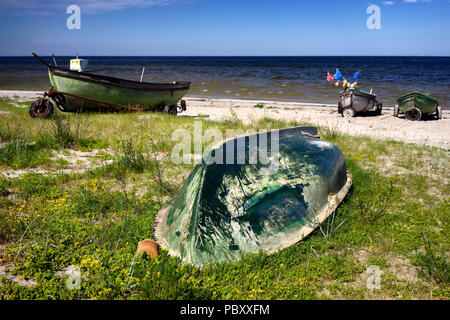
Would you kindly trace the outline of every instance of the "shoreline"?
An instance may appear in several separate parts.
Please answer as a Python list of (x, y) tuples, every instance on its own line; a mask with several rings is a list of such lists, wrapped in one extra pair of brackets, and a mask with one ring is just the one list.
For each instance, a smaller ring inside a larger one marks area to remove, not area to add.
[(315, 105), (320, 104), (332, 106), (337, 105), (337, 103), (321, 102), (322, 101), (313, 102), (301, 101), (285, 99), (274, 99), (260, 98), (262, 99), (243, 97), (233, 96), (228, 97), (224, 96), (215, 96), (191, 94), (188, 93), (185, 97), (186, 98), (201, 99), (211, 99), (222, 100), (226, 99), (231, 100), (254, 101), (265, 101), (268, 103), (274, 103), (278, 102), (289, 103), (298, 103), (308, 105)]
[[(444, 108), (442, 120), (434, 120), (409, 121), (405, 120), (403, 114), (398, 118), (392, 116), (393, 106), (383, 106), (383, 113), (379, 116), (359, 116), (349, 119), (345, 119), (338, 114), (336, 104), (320, 103), (311, 103), (284, 101), (277, 101), (262, 99), (207, 98), (195, 96), (186, 96), (187, 110), (178, 116), (192, 117), (205, 116), (209, 119), (215, 121), (236, 118), (246, 123), (266, 117), (278, 120), (293, 121), (321, 126), (342, 134), (353, 136), (367, 136), (378, 139), (389, 140), (450, 149), (450, 110)], [(0, 90), (0, 96), (18, 101), (31, 101), (42, 95), (41, 91)], [(261, 103), (263, 107), (254, 107)]]

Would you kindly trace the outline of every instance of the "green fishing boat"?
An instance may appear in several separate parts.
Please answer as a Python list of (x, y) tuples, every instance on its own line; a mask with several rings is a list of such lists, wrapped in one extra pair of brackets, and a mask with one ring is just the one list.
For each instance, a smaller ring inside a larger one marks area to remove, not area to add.
[(32, 54), (47, 66), (50, 82), (52, 86), (40, 99), (34, 102), (30, 108), (30, 116), (35, 117), (47, 117), (51, 115), (54, 109), (53, 104), (48, 98), (52, 99), (59, 109), (66, 112), (79, 112), (79, 111), (112, 109), (142, 111), (148, 110), (155, 111), (163, 111), (175, 115), (179, 112), (186, 110), (186, 105), (183, 99), (180, 106), (176, 105), (188, 91), (190, 86), (190, 82), (154, 83), (141, 82), (70, 70), (50, 65), (34, 53)]
[(416, 121), (421, 119), (423, 115), (434, 115), (438, 119), (442, 119), (442, 109), (439, 105), (438, 101), (432, 97), (416, 91), (407, 94), (397, 99), (397, 103), (394, 107), (393, 115), (398, 117), (399, 113), (405, 114), (405, 119), (413, 121)]
[[(227, 141), (211, 151), (204, 157), (202, 163), (196, 166), (180, 191), (170, 203), (159, 212), (156, 218), (155, 237), (160, 246), (168, 250), (169, 254), (180, 257), (183, 261), (201, 266), (211, 262), (229, 261), (239, 259), (245, 254), (262, 251), (272, 253), (292, 245), (300, 241), (314, 230), (329, 217), (344, 198), (352, 184), (352, 175), (347, 171), (345, 158), (338, 147), (317, 137), (316, 127), (294, 127), (235, 138)], [(257, 160), (250, 155), (253, 151), (257, 154), (266, 148), (272, 161)], [(220, 161), (208, 162), (209, 157), (215, 157)], [(240, 144), (241, 152), (237, 149)]]

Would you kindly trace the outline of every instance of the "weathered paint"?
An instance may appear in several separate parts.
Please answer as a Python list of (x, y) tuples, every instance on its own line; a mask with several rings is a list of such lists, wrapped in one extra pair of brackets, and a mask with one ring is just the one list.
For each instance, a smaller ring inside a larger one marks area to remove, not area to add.
[[(127, 106), (156, 107), (163, 107), (170, 104), (176, 104), (189, 90), (152, 91), (118, 87), (103, 83), (95, 82), (91, 82), (55, 75), (49, 69), (49, 76), (52, 86), (58, 91), (100, 100), (109, 103)], [(69, 104), (73, 104), (76, 108), (82, 103), (77, 99), (66, 97)], [(85, 106), (90, 104), (85, 102)]]
[[(267, 167), (259, 163), (255, 164), (248, 164), (248, 151), (246, 155), (246, 164), (207, 164), (203, 162), (195, 167), (184, 186), (171, 202), (158, 213), (155, 236), (159, 244), (173, 255), (181, 257), (184, 261), (199, 265), (218, 261), (238, 259), (245, 253), (254, 253), (261, 250), (271, 253), (296, 243), (305, 237), (327, 218), (344, 198), (352, 183), (351, 175), (346, 171), (345, 158), (340, 150), (334, 145), (328, 142), (301, 134), (301, 130), (313, 133), (310, 128), (298, 127), (278, 131), (280, 165), (277, 173), (270, 175), (261, 174), (261, 168)], [(227, 144), (226, 143), (210, 152), (217, 152), (221, 147), (225, 156)], [(250, 139), (247, 135), (245, 142), (247, 151)], [(235, 151), (235, 163), (237, 155)]]
[(365, 112), (371, 110), (375, 106), (376, 102), (376, 95), (354, 88), (350, 88), (340, 93), (340, 98), (341, 104), (343, 108), (350, 106), (357, 112)]
[(432, 97), (426, 95), (418, 92), (411, 92), (397, 99), (399, 107), (399, 112), (404, 113), (410, 110), (415, 107), (419, 109), (422, 114), (428, 114), (435, 113), (438, 103), (438, 101)]

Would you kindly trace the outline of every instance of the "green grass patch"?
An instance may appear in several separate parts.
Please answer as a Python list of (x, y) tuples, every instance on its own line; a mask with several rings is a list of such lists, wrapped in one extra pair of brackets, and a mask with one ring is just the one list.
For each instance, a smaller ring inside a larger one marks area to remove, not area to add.
[[(329, 219), (301, 242), (273, 254), (248, 254), (240, 261), (210, 264), (201, 268), (185, 264), (162, 249), (157, 260), (135, 255), (138, 242), (152, 237), (155, 216), (160, 208), (175, 195), (194, 165), (176, 165), (170, 161), (171, 150), (177, 142), (170, 139), (174, 129), (183, 128), (193, 132), (195, 119), (156, 114), (129, 113), (125, 114), (59, 114), (60, 119), (32, 119), (22, 110), (1, 114), (0, 137), (7, 146), (2, 164), (10, 169), (47, 163), (52, 149), (68, 154), (70, 150), (110, 149), (96, 154), (104, 165), (78, 174), (43, 174), (29, 173), (16, 178), (0, 177), (0, 265), (14, 265), (9, 274), (35, 281), (35, 286), (27, 288), (4, 277), (0, 279), (0, 299), (307, 299), (426, 298), (446, 299), (450, 297), (448, 268), (449, 236), (449, 173), (445, 169), (450, 156), (445, 150), (360, 137), (350, 137), (332, 128), (318, 128), (322, 138), (336, 144), (346, 156), (348, 170), (353, 174), (353, 187), (336, 211), (333, 219)], [(247, 125), (240, 122), (235, 110), (231, 118), (221, 122), (202, 120), (202, 129), (219, 128), (225, 137), (226, 129), (265, 130), (295, 126), (300, 124), (265, 118)], [(364, 275), (370, 265), (376, 265), (384, 272), (380, 290), (372, 291), (365, 286)], [(66, 284), (68, 276), (60, 273), (70, 266), (77, 266), (82, 273), (81, 289), (69, 289)], [(13, 140), (28, 142), (14, 151)], [(408, 274), (395, 266), (400, 262), (408, 266)], [(0, 109), (9, 110), (14, 108), (0, 101)]]

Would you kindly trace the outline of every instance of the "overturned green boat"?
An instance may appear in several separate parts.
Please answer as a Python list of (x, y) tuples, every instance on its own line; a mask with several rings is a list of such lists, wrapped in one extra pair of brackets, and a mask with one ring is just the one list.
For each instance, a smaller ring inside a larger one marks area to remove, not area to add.
[(53, 100), (60, 110), (68, 112), (75, 112), (91, 110), (99, 111), (108, 110), (124, 110), (143, 111), (147, 110), (162, 111), (175, 115), (179, 112), (187, 109), (184, 101), (177, 107), (178, 101), (187, 93), (190, 87), (190, 82), (154, 83), (141, 82), (66, 69), (50, 65), (33, 52), (32, 54), (48, 67), (49, 78), (52, 86), (45, 94), (30, 107), (30, 116), (35, 117), (49, 117), (53, 112), (53, 103), (47, 97)]
[[(201, 266), (211, 262), (229, 261), (239, 259), (243, 254), (263, 251), (271, 253), (297, 243), (309, 234), (330, 215), (344, 198), (352, 183), (352, 176), (346, 169), (345, 159), (341, 151), (334, 145), (315, 137), (317, 130), (313, 127), (297, 127), (250, 135), (232, 139), (209, 152), (191, 173), (183, 187), (171, 202), (157, 214), (155, 229), (155, 237), (160, 246), (167, 249), (171, 255), (181, 257), (183, 261)], [(223, 161), (206, 161), (216, 156)], [(252, 152), (256, 150), (259, 154), (256, 162)], [(261, 149), (267, 151), (267, 157), (261, 157)], [(245, 148), (238, 150), (239, 145)], [(239, 150), (245, 150), (244, 155)]]

